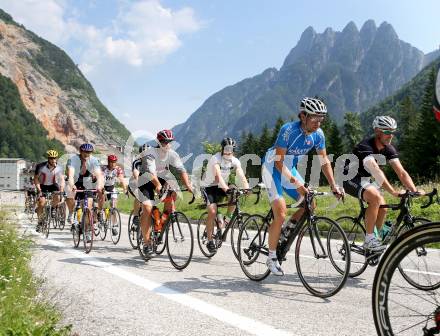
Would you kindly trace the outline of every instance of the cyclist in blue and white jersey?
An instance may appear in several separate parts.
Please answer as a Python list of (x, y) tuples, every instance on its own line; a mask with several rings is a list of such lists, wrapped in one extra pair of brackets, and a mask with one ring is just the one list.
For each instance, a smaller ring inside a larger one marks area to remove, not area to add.
[[(299, 121), (286, 123), (280, 130), (275, 144), (267, 151), (262, 168), (262, 179), (268, 189), (269, 198), (274, 215), (274, 219), (269, 229), (269, 254), (266, 263), (272, 273), (280, 276), (284, 274), (278, 260), (276, 251), (280, 235), (282, 225), (285, 220), (287, 211), (283, 191), (296, 200), (302, 198), (308, 191), (304, 184), (304, 180), (297, 171), (296, 167), (300, 158), (314, 148), (319, 156), (322, 170), (327, 179), (334, 194), (338, 197), (343, 196), (343, 190), (335, 182), (331, 165), (326, 152), (325, 137), (320, 125), (327, 114), (326, 105), (319, 99), (306, 97), (301, 102), (300, 106)], [(302, 215), (304, 210), (300, 209), (289, 219), (295, 223)]]

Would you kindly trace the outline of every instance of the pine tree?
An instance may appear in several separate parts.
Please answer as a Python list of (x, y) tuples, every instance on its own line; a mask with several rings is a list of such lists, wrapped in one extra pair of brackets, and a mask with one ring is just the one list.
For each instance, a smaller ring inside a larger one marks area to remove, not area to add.
[(280, 117), (279, 117), (276, 122), (274, 127), (272, 131), (272, 134), (270, 142), (271, 142), (271, 146), (274, 145), (275, 142), (278, 136), (279, 131), (284, 124), (285, 123), (283, 119)]
[(263, 127), (262, 132), (259, 139), (258, 138), (257, 147), (257, 153), (255, 153), (261, 157), (263, 157), (264, 156), (268, 148), (272, 147), (271, 139), (271, 135), (268, 128), (266, 124)]
[(430, 79), (425, 91), (424, 97), (422, 102), (420, 114), (420, 121), (415, 132), (415, 139), (417, 139), (414, 145), (415, 167), (420, 178), (425, 181), (438, 178), (440, 174), (440, 123), (436, 119), (433, 112), (432, 105), (434, 94), (436, 71), (433, 69), (430, 75)]
[(359, 114), (351, 112), (346, 112), (344, 116), (344, 127), (343, 125), (345, 142), (344, 144), (346, 153), (350, 153), (352, 151), (353, 147), (361, 141), (363, 136), (363, 131), (361, 126)]
[(405, 168), (411, 175), (417, 172), (416, 158), (414, 149), (417, 141), (416, 134), (417, 128), (420, 121), (420, 113), (416, 109), (410, 97), (406, 96), (399, 107), (400, 115), (400, 122), (398, 126), (398, 132), (397, 136), (399, 137), (398, 147), (402, 163)]

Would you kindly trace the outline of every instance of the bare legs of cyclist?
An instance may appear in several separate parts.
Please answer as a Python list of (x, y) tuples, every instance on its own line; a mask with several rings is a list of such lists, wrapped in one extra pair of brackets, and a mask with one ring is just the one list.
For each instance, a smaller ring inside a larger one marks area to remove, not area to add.
[[(282, 196), (273, 201), (271, 205), (274, 216), (274, 219), (269, 228), (269, 237), (268, 241), (269, 245), (269, 253), (268, 258), (266, 264), (273, 274), (278, 276), (285, 275), (279, 263), (276, 252), (278, 244), (280, 238), (281, 230), (282, 226), (285, 221), (287, 213), (287, 209), (285, 200)], [(296, 223), (304, 213), (304, 211), (302, 208), (293, 213), (289, 220)], [(315, 208), (316, 203), (312, 204)]]
[(386, 203), (383, 197), (378, 189), (373, 186), (368, 186), (364, 191), (362, 197), (368, 204), (365, 215), (366, 235), (364, 244), (364, 248), (374, 253), (380, 253), (385, 250), (385, 246), (381, 244), (379, 240), (375, 236), (373, 232), (375, 225), (379, 231), (382, 228), (385, 218), (387, 212), (387, 208), (380, 208), (380, 204), (381, 205)]
[(141, 204), (142, 207), (142, 211), (140, 219), (141, 232), (143, 236), (144, 245), (143, 247), (143, 251), (146, 256), (152, 255), (153, 253), (150, 240), (151, 234), (151, 221), (152, 205), (150, 200), (146, 201)]

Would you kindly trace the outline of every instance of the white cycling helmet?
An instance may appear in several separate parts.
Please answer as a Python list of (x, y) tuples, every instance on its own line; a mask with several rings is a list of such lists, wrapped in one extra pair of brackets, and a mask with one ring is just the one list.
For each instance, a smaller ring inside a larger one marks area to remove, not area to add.
[(312, 98), (307, 97), (303, 98), (300, 104), (300, 112), (304, 112), (308, 114), (312, 114), (325, 116), (327, 113), (327, 108), (325, 104), (320, 100), (316, 98)]
[(373, 129), (377, 128), (382, 129), (390, 129), (394, 130), (397, 129), (397, 122), (392, 117), (386, 116), (376, 116), (376, 117), (373, 122), (372, 127), (373, 125)]

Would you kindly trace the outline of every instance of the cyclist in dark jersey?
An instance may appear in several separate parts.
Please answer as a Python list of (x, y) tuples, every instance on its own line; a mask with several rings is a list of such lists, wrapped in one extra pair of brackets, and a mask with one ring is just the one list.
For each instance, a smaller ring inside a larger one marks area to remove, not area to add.
[[(366, 229), (367, 233), (365, 238), (364, 247), (371, 252), (382, 252), (385, 248), (375, 236), (373, 233), (375, 225), (379, 231), (384, 223), (387, 209), (379, 207), (386, 203), (383, 196), (380, 191), (380, 186), (397, 198), (401, 192), (394, 189), (379, 166), (389, 163), (406, 189), (413, 191), (417, 190), (411, 178), (402, 165), (399, 159), (399, 153), (391, 143), (393, 135), (397, 128), (397, 124), (395, 120), (388, 116), (378, 116), (373, 120), (374, 137), (364, 139), (353, 148), (353, 153), (357, 158), (357, 160), (347, 162), (344, 169), (346, 175), (356, 171), (356, 175), (349, 180), (342, 182), (345, 192), (368, 203), (368, 207), (366, 211), (365, 218)], [(372, 176), (375, 180), (373, 183)]]
[[(84, 199), (84, 193), (76, 193), (76, 190), (83, 190), (87, 188), (89, 189), (93, 188), (93, 182), (97, 181), (96, 188), (100, 197), (104, 184), (102, 172), (98, 159), (97, 159), (91, 155), (94, 149), (93, 144), (85, 143), (79, 147), (80, 154), (73, 154), (68, 160), (66, 165), (67, 169), (67, 177), (69, 189), (69, 192), (66, 198), (66, 202), (69, 209), (68, 223), (71, 222), (73, 212), (75, 204), (75, 199)], [(89, 208), (92, 208), (92, 199), (88, 199), (88, 204)]]

